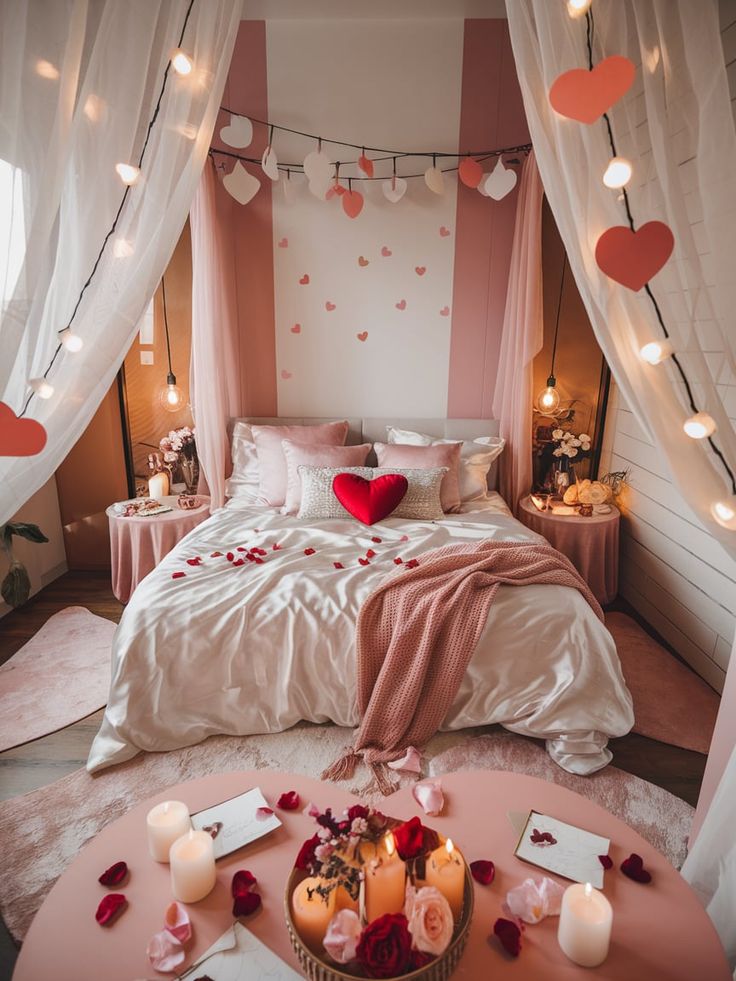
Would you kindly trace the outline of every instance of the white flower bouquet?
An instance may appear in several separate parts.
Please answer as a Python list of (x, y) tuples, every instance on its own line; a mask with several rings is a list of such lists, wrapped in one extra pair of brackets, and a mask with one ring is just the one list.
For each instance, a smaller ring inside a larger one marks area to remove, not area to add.
[(553, 456), (559, 458), (564, 456), (571, 459), (576, 458), (581, 458), (590, 452), (591, 446), (591, 437), (586, 433), (582, 433), (578, 435), (558, 428), (552, 431), (552, 439), (557, 445), (553, 451)]

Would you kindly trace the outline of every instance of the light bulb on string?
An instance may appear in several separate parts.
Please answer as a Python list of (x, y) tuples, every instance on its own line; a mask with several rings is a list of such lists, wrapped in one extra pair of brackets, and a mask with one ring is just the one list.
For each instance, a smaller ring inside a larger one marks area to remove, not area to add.
[(592, 0), (567, 0), (567, 10), (570, 17), (574, 18), (578, 18), (584, 15), (591, 6)]
[(729, 530), (736, 530), (736, 494), (729, 497), (716, 501), (711, 506), (710, 510), (713, 517), (718, 524)]
[(694, 439), (702, 439), (710, 436), (716, 431), (716, 424), (712, 417), (706, 412), (697, 412), (686, 420), (683, 425), (683, 429), (688, 436)]
[(45, 380), (47, 379), (40, 377), (42, 378), (33, 378), (29, 380), (29, 385), (38, 397), (45, 400), (50, 399), (54, 393), (54, 389), (52, 385)]
[(632, 175), (632, 166), (629, 160), (623, 157), (614, 156), (610, 161), (603, 175), (602, 179), (605, 186), (612, 189), (618, 189), (622, 188), (628, 184)]
[(136, 183), (140, 176), (140, 169), (133, 165), (121, 162), (115, 165), (115, 169), (123, 183), (130, 186)]
[(166, 387), (162, 389), (159, 395), (159, 401), (162, 408), (169, 412), (177, 412), (184, 404), (184, 396), (182, 390), (177, 386), (175, 374), (168, 373)]
[(181, 49), (177, 48), (172, 52), (171, 61), (171, 65), (178, 74), (182, 76), (186, 76), (190, 74), (193, 67), (192, 62), (188, 55)]
[(116, 258), (126, 258), (131, 256), (134, 252), (134, 248), (131, 242), (124, 238), (116, 238), (113, 244), (113, 253)]
[(639, 353), (640, 357), (647, 363), (653, 366), (659, 364), (673, 354), (673, 345), (667, 340), (649, 342), (641, 347)]
[(547, 386), (541, 391), (537, 397), (537, 406), (540, 411), (546, 414), (552, 414), (559, 408), (560, 402), (560, 395), (556, 388), (556, 380), (554, 376), (549, 376), (547, 380)]
[(60, 333), (60, 341), (64, 348), (70, 353), (78, 353), (82, 348), (84, 343), (81, 337), (73, 332), (69, 326)]

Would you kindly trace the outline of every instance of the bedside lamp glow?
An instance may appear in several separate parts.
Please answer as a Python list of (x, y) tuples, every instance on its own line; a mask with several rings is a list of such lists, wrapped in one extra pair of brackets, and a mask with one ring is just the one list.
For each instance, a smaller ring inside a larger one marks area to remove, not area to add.
[(702, 439), (710, 436), (716, 431), (716, 425), (714, 420), (708, 413), (702, 412), (698, 412), (687, 419), (683, 425), (683, 429), (688, 436), (694, 439)]
[(560, 402), (560, 397), (556, 387), (556, 380), (554, 376), (550, 376), (547, 380), (547, 385), (537, 397), (537, 405), (540, 411), (547, 413), (553, 413), (558, 409)]
[(656, 365), (662, 362), (673, 353), (673, 348), (671, 343), (666, 340), (650, 342), (641, 347), (639, 352), (641, 359), (651, 365)]
[(159, 396), (159, 401), (161, 405), (166, 411), (175, 412), (179, 410), (184, 404), (184, 399), (182, 391), (176, 383), (176, 378), (171, 372), (167, 376), (167, 385), (161, 392)]

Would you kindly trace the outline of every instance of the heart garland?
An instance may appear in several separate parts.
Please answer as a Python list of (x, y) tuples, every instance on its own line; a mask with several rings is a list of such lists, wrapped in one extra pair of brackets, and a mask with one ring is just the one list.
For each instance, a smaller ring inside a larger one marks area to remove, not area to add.
[(0, 456), (17, 457), (24, 457), (36, 455), (44, 449), (47, 441), (47, 434), (43, 425), (32, 419), (19, 418), (7, 404), (0, 402)]
[(602, 233), (596, 244), (595, 257), (599, 268), (610, 278), (635, 292), (641, 290), (646, 283), (661, 270), (668, 260), (674, 248), (674, 237), (668, 226), (660, 221), (649, 221), (635, 231), (626, 226), (615, 226)]

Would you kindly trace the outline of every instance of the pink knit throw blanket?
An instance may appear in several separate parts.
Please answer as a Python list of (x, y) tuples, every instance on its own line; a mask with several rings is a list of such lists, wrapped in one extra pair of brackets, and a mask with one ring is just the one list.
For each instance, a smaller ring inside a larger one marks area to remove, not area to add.
[(553, 584), (578, 589), (602, 621), (604, 612), (571, 562), (547, 543), (485, 540), (479, 543), (446, 546), (421, 556), (419, 566), (390, 576), (363, 602), (356, 624), (357, 704), (361, 719), (353, 747), (321, 774), (324, 779), (349, 779), (361, 758), (372, 768), (379, 787), (386, 794), (393, 790), (384, 765), (401, 758), (409, 746), (422, 746), (439, 728), (452, 705), (487, 619), (489, 610), (500, 585)]

